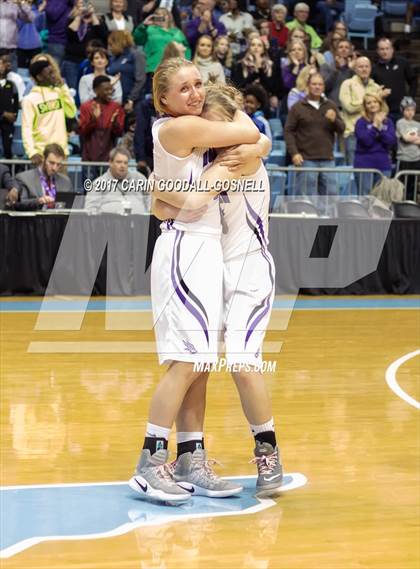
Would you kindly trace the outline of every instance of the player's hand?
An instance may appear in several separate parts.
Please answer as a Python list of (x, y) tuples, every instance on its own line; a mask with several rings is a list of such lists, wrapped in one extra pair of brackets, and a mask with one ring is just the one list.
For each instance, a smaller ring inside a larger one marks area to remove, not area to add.
[(222, 166), (227, 167), (230, 171), (234, 171), (249, 161), (255, 158), (255, 150), (254, 145), (243, 144), (237, 146), (231, 147), (224, 150), (219, 153), (215, 161)]
[(294, 165), (294, 166), (299, 167), (303, 165), (304, 159), (302, 155), (298, 153), (294, 155), (293, 154), (292, 161)]
[(195, 210), (181, 209), (180, 210), (176, 218), (176, 220), (184, 222), (189, 223), (195, 222), (201, 219), (208, 209), (208, 205), (205, 205), (200, 208)]

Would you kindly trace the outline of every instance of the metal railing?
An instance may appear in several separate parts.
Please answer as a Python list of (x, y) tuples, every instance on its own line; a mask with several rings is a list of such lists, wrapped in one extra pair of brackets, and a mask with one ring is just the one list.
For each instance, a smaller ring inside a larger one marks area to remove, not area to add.
[(270, 180), (271, 196), (270, 211), (277, 213), (286, 213), (290, 212), (289, 202), (297, 200), (310, 201), (318, 211), (325, 215), (331, 215), (335, 213), (337, 202), (348, 200), (363, 200), (368, 196), (374, 186), (385, 178), (384, 174), (376, 169), (363, 169), (344, 166), (340, 167), (317, 168), (297, 167), (285, 167), (275, 166), (270, 164), (267, 168)]
[(408, 199), (413, 201), (418, 202), (418, 197), (420, 194), (420, 170), (401, 170), (396, 174), (395, 179), (400, 180), (403, 184), (405, 189), (404, 192), (404, 199)]
[[(358, 200), (367, 204), (367, 208), (371, 209), (368, 198), (373, 186), (385, 178), (383, 173), (376, 169), (363, 169), (344, 166), (324, 168), (286, 167), (268, 164), (267, 169), (269, 175), (271, 191), (270, 212), (275, 213), (294, 213), (291, 203), (297, 200), (309, 202), (314, 206), (314, 214), (332, 216), (337, 215), (337, 203), (345, 201)], [(71, 179), (75, 193), (84, 193), (83, 183), (87, 179), (94, 179), (103, 174), (109, 167), (108, 162), (87, 162), (79, 160), (70, 160), (65, 162), (63, 172)], [(420, 170), (398, 172), (395, 178), (401, 180), (406, 188), (404, 198), (407, 196), (407, 189), (411, 183), (414, 188), (413, 198), (416, 202), (420, 189)], [(0, 162), (9, 166), (13, 177), (20, 171), (34, 167), (31, 161), (22, 159), (5, 160)], [(129, 164), (129, 169), (136, 169), (136, 162), (132, 160)], [(310, 206), (306, 214), (310, 215)]]
[[(61, 172), (68, 176), (72, 182), (74, 193), (85, 193), (84, 190), (83, 184), (86, 179), (92, 180), (104, 174), (109, 167), (109, 162), (89, 162), (78, 160), (70, 160), (63, 162), (63, 171)], [(9, 166), (13, 178), (18, 172), (30, 169), (34, 167), (33, 163), (27, 159), (1, 159), (0, 163), (4, 164)], [(129, 169), (136, 169), (136, 161), (130, 159), (129, 164)]]

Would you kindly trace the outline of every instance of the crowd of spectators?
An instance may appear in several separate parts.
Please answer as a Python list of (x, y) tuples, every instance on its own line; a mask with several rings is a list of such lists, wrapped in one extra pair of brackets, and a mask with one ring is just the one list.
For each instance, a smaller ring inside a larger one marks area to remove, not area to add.
[[(243, 91), (246, 111), (261, 131), (271, 137), (269, 118), (281, 118), (289, 163), (297, 167), (334, 167), (334, 150), (342, 151), (346, 165), (377, 169), (389, 176), (397, 161), (406, 169), (420, 169), (420, 124), (414, 120), (417, 77), (408, 60), (396, 53), (391, 39), (382, 36), (377, 42), (375, 59), (359, 50), (348, 37), (343, 17), (345, 2), (334, 0), (302, 2), (283, 0), (273, 5), (269, 0), (184, 0), (180, 2), (165, 0), (110, 0), (108, 13), (99, 14), (92, 3), (81, 0), (0, 0), (0, 127), (3, 157), (11, 159), (17, 120), (21, 115), (21, 134), (24, 151), (38, 171), (40, 196), (29, 195), (21, 179), (12, 182), (8, 206), (22, 208), (47, 207), (49, 202), (38, 198), (52, 196), (59, 179), (54, 168), (48, 166), (48, 150), (60, 163), (72, 153), (68, 133), (73, 132), (80, 138), (76, 147), (83, 162), (107, 162), (117, 144), (125, 160), (135, 160), (140, 171), (147, 176), (153, 167), (151, 126), (156, 117), (151, 94), (153, 73), (163, 58), (181, 56), (195, 61), (205, 82), (231, 82)], [(329, 194), (336, 191), (327, 175), (306, 179), (313, 191)], [(410, 19), (419, 7), (417, 0), (410, 2)], [(25, 83), (19, 70), (27, 69)], [(360, 187), (361, 194), (369, 192), (370, 187)]]

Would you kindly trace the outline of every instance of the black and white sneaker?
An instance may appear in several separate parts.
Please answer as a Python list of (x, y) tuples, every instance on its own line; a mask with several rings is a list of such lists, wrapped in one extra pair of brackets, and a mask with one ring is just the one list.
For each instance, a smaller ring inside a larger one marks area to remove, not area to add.
[(176, 484), (172, 477), (171, 468), (167, 463), (168, 455), (168, 451), (164, 449), (159, 449), (152, 456), (149, 449), (143, 449), (141, 455), (139, 463), (137, 467), (135, 475), (130, 479), (129, 484), (130, 488), (145, 498), (166, 502), (175, 502), (179, 503), (187, 501), (191, 498), (191, 494)]

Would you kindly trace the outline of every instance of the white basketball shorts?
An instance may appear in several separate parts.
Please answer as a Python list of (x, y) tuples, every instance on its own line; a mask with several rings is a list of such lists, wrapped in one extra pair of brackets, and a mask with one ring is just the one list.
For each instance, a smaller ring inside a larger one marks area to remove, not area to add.
[(217, 361), (218, 353), (218, 341), (222, 321), (223, 299), (223, 259), (219, 235), (215, 237), (173, 229), (168, 231), (163, 231), (156, 243), (153, 256), (151, 275), (151, 291), (154, 327), (160, 364), (169, 364), (174, 361), (198, 363), (213, 363)]
[(275, 291), (275, 266), (270, 253), (265, 250), (259, 250), (224, 262), (224, 335), (226, 359), (228, 365), (245, 364), (256, 366), (262, 366), (262, 347), (265, 334), (271, 315)]

